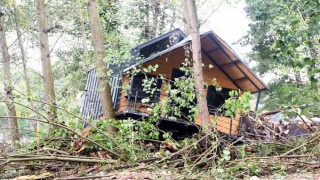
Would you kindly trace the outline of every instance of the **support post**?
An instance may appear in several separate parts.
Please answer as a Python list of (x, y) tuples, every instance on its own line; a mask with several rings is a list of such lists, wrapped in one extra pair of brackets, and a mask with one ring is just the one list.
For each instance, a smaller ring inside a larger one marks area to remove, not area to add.
[(258, 94), (256, 103), (255, 110), (256, 112), (258, 109), (259, 103), (260, 101), (261, 91), (259, 91)]

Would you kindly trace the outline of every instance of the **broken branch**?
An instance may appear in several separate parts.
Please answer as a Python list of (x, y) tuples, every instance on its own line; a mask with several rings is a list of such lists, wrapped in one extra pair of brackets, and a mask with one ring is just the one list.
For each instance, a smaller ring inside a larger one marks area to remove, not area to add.
[(97, 159), (79, 158), (63, 157), (57, 156), (40, 156), (40, 157), (22, 158), (11, 158), (5, 159), (5, 163), (15, 162), (28, 161), (45, 160), (54, 160), (58, 161), (73, 162), (91, 163), (113, 163), (117, 162), (115, 160), (105, 159)]
[[(108, 149), (96, 142), (80, 134), (75, 131), (64, 125), (63, 125), (56, 123), (44, 121), (39, 119), (23, 117), (15, 117), (18, 119), (25, 119), (30, 120), (37, 121), (45, 123), (56, 126), (71, 132), (75, 134), (89, 142), (95, 145), (100, 147), (102, 149), (111, 154), (115, 157), (119, 157), (120, 159), (124, 160), (124, 158), (118, 154)], [(0, 116), (0, 118), (13, 118), (10, 116)]]

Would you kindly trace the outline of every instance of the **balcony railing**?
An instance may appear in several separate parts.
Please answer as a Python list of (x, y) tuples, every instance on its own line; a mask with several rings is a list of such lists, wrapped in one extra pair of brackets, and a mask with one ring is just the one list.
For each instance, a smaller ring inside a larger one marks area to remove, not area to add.
[[(149, 94), (143, 91), (135, 91), (132, 93), (127, 92), (129, 91), (124, 91), (119, 98), (118, 103), (118, 108), (117, 112), (120, 117), (130, 117), (134, 118), (135, 117), (139, 118), (144, 117), (148, 117), (152, 113), (150, 110), (153, 106), (153, 105), (161, 100), (160, 98), (168, 97), (168, 95), (164, 95), (159, 92), (153, 94)], [(214, 107), (209, 105), (208, 108), (209, 114), (213, 115), (214, 117), (219, 118), (216, 127), (221, 131), (228, 134), (233, 134), (238, 126), (238, 123), (234, 124), (233, 119), (225, 116), (224, 112), (220, 110), (221, 108)], [(194, 120), (189, 119), (187, 114), (180, 111), (181, 116), (180, 118), (176, 116), (174, 110), (179, 104), (173, 103), (169, 105), (172, 111), (167, 112), (162, 118), (170, 120), (172, 116), (176, 119), (186, 120), (186, 122), (194, 122)]]
[[(140, 90), (135, 91), (131, 93), (127, 91), (123, 91), (119, 97), (117, 107), (118, 111), (135, 111), (145, 113), (146, 113), (147, 116), (150, 112), (148, 112), (148, 108), (152, 108), (153, 104), (159, 102), (161, 99), (160, 98), (167, 97), (169, 96), (166, 94), (160, 94), (160, 92), (156, 92), (153, 94), (149, 94), (144, 91)], [(171, 103), (170, 106), (172, 110), (165, 115), (168, 117), (174, 117), (174, 109), (179, 105), (176, 103)], [(216, 107), (208, 106), (209, 114), (217, 115), (221, 115)], [(187, 119), (188, 114), (182, 113), (183, 119)]]

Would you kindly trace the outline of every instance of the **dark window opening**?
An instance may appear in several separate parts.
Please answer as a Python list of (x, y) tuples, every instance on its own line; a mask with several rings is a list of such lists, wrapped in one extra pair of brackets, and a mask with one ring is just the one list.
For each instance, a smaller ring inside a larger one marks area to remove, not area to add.
[[(131, 89), (130, 98), (134, 98), (135, 99), (139, 102), (141, 102), (141, 100), (145, 98), (149, 98), (150, 99), (149, 103), (154, 103), (159, 101), (160, 94), (160, 90), (162, 85), (162, 80), (157, 77), (157, 76), (146, 74), (138, 74), (134, 76), (132, 81), (131, 84)], [(152, 81), (150, 88), (144, 88), (144, 79), (146, 79), (146, 78), (151, 81)], [(155, 91), (150, 91), (153, 90)]]
[(215, 86), (210, 86), (208, 87), (207, 96), (207, 103), (210, 115), (211, 114), (217, 113), (216, 110), (222, 106), (229, 97), (230, 99), (229, 93), (230, 89), (221, 88), (223, 89), (221, 91), (217, 91)]

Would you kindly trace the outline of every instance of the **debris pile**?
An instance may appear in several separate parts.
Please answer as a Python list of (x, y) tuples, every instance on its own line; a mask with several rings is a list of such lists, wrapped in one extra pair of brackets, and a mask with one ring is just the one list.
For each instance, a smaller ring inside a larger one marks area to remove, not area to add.
[[(8, 146), (2, 145), (0, 161), (0, 175), (6, 178), (10, 178), (20, 176), (26, 178), (33, 178), (27, 175), (36, 175), (34, 178), (46, 178), (61, 177), (72, 179), (88, 177), (103, 178), (115, 178), (136, 176), (146, 177), (152, 171), (158, 171), (154, 178), (160, 177), (164, 174), (169, 177), (186, 179), (188, 177), (181, 175), (181, 171), (186, 170), (199, 179), (214, 176), (218, 176), (225, 179), (240, 178), (247, 178), (251, 176), (267, 176), (273, 173), (295, 173), (303, 171), (311, 173), (320, 171), (320, 135), (319, 118), (308, 118), (299, 115), (295, 118), (288, 121), (283, 118), (280, 110), (274, 110), (256, 115), (252, 112), (243, 115), (238, 137), (226, 136), (213, 130), (208, 134), (199, 133), (180, 141), (172, 139), (131, 139), (127, 137), (107, 134), (99, 128), (92, 126), (85, 128), (80, 132), (72, 130), (65, 133), (65, 137), (51, 143), (45, 139), (41, 145), (23, 152), (12, 149)], [(122, 138), (128, 138), (129, 143)], [(112, 147), (108, 146), (112, 140)], [(98, 139), (92, 138), (99, 135)], [(46, 137), (55, 139), (58, 137)], [(201, 174), (195, 173), (201, 170)], [(214, 166), (215, 170), (211, 171)]]
[(310, 119), (305, 116), (302, 116), (298, 114), (296, 118), (285, 120), (282, 116), (281, 110), (275, 110), (261, 113), (256, 115), (252, 112), (245, 114), (242, 119), (242, 125), (240, 129), (240, 134), (250, 139), (258, 139), (267, 141), (276, 140), (280, 140), (286, 138), (293, 137), (297, 137), (311, 134), (320, 130), (320, 118), (315, 117)]

